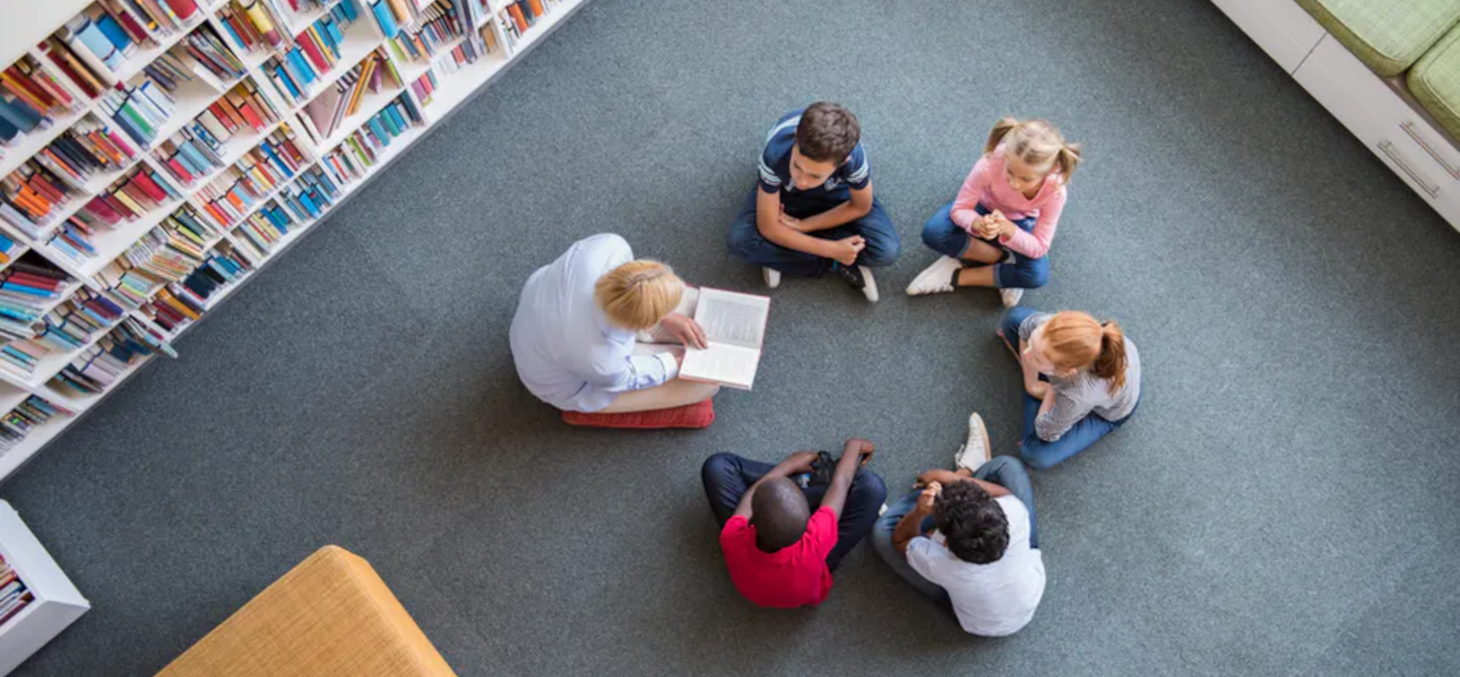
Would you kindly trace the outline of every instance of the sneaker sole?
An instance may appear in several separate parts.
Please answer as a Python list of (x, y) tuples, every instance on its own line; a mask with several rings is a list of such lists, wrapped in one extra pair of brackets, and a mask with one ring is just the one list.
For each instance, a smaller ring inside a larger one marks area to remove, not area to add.
[(992, 455), (991, 443), (986, 426), (978, 412), (970, 413), (967, 426), (972, 429), (976, 426), (980, 432), (984, 443), (983, 447), (988, 457), (981, 459), (978, 465), (971, 467), (963, 462), (967, 451), (966, 443), (955, 453), (954, 464), (956, 468), (967, 468), (972, 472), (976, 472), (978, 468), (991, 459)]
[(880, 301), (880, 295), (871, 269), (865, 266), (857, 266), (864, 279), (864, 285), (862, 291), (867, 300), (874, 303)]

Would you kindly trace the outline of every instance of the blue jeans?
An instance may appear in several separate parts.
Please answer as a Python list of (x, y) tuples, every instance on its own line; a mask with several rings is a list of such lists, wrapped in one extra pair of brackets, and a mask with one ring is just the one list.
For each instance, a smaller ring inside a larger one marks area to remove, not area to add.
[[(714, 517), (722, 529), (734, 513), (741, 499), (752, 484), (774, 468), (774, 464), (753, 461), (731, 453), (717, 453), (706, 460), (702, 467), (702, 482)], [(847, 495), (842, 513), (838, 517), (837, 543), (826, 559), (829, 568), (835, 570), (842, 558), (852, 550), (869, 532), (886, 497), (886, 489), (881, 477), (865, 469), (858, 469)], [(821, 502), (826, 490), (826, 485), (803, 488), (809, 506), (814, 511)]]
[[(1015, 288), (1028, 289), (1041, 287), (1047, 283), (1049, 274), (1048, 256), (1034, 259), (1004, 247), (995, 239), (982, 240), (993, 246), (1002, 248), (1014, 255), (1014, 264), (994, 263), (994, 279), (998, 288)], [(958, 226), (951, 219), (952, 201), (933, 215), (925, 224), (922, 236), (924, 243), (933, 250), (953, 258), (962, 259), (974, 237)], [(1034, 216), (1014, 221), (1016, 227), (1031, 233), (1036, 223)], [(974, 208), (981, 215), (990, 211), (981, 203)]]
[[(760, 189), (757, 184), (747, 196), (728, 237), (728, 247), (733, 254), (755, 265), (768, 267), (785, 273), (813, 278), (823, 274), (831, 267), (832, 260), (780, 246), (764, 238), (757, 228), (757, 197)], [(862, 218), (835, 228), (809, 233), (812, 237), (833, 240), (859, 235), (865, 239), (866, 245), (856, 260), (857, 265), (880, 267), (892, 265), (901, 250), (899, 237), (889, 217), (875, 197), (872, 210)], [(805, 218), (828, 210), (849, 199), (849, 195), (835, 195), (822, 199), (799, 198), (795, 193), (782, 192), (781, 199), (786, 213), (795, 218)]]
[[(1119, 429), (1135, 412), (1117, 421), (1109, 421), (1092, 412), (1079, 421), (1055, 441), (1046, 441), (1039, 438), (1035, 432), (1035, 423), (1041, 404), (1040, 400), (1029, 395), (1023, 387), (1022, 379), (1020, 385), (1024, 406), (1023, 438), (1020, 443), (1020, 455), (1030, 467), (1042, 470), (1048, 469), (1082, 452), (1104, 436)], [(1000, 328), (1006, 341), (1017, 355), (1019, 342), (1019, 326), (1025, 319), (1038, 312), (1021, 306), (1008, 310), (1001, 321)]]
[[(893, 504), (879, 517), (872, 530), (873, 547), (880, 557), (901, 577), (918, 592), (940, 604), (949, 605), (948, 595), (942, 587), (926, 579), (908, 564), (905, 554), (897, 552), (892, 543), (893, 532), (904, 516), (913, 511), (921, 490), (915, 489)], [(1038, 543), (1032, 485), (1028, 473), (1018, 459), (1010, 456), (996, 456), (976, 470), (973, 477), (1002, 486), (1007, 489), (1025, 505), (1030, 514), (1030, 548), (1038, 548)], [(933, 527), (931, 516), (923, 521), (921, 529), (924, 534)]]

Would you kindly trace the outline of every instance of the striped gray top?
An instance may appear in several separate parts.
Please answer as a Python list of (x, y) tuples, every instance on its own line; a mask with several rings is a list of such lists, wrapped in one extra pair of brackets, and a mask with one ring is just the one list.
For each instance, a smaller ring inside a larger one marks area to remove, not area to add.
[[(1091, 412), (1108, 421), (1118, 421), (1129, 415), (1135, 408), (1140, 395), (1141, 372), (1139, 355), (1133, 342), (1127, 336), (1124, 341), (1127, 361), (1125, 385), (1112, 395), (1109, 390), (1109, 381), (1094, 375), (1083, 369), (1068, 377), (1046, 374), (1057, 398), (1051, 409), (1035, 420), (1035, 433), (1042, 440), (1049, 442), (1056, 440)], [(1054, 316), (1047, 313), (1036, 313), (1023, 320), (1019, 328), (1020, 340), (1027, 342), (1033, 331)]]

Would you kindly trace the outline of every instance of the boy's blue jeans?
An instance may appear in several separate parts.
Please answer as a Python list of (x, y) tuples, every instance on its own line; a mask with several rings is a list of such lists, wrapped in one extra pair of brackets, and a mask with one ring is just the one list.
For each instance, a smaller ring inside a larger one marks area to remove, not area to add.
[[(913, 511), (921, 490), (915, 489), (888, 507), (873, 526), (872, 535), (873, 547), (880, 557), (913, 588), (925, 596), (942, 604), (948, 604), (948, 595), (942, 587), (927, 580), (909, 565), (905, 555), (896, 551), (892, 543), (893, 532), (904, 516)], [(1010, 456), (996, 456), (975, 471), (974, 477), (1002, 486), (1007, 489), (1025, 505), (1030, 515), (1030, 548), (1038, 548), (1038, 543), (1032, 485), (1028, 473), (1018, 459)], [(934, 527), (931, 516), (924, 520), (921, 529), (924, 533)]]
[[(1024, 407), (1023, 437), (1020, 446), (1020, 454), (1026, 464), (1033, 468), (1043, 470), (1048, 469), (1082, 452), (1104, 436), (1118, 429), (1134, 415), (1135, 411), (1118, 421), (1108, 421), (1094, 413), (1087, 415), (1057, 439), (1051, 442), (1040, 439), (1035, 432), (1035, 423), (1041, 404), (1040, 400), (1031, 396), (1024, 390), (1022, 382), (1020, 386)], [(1038, 311), (1022, 307), (1017, 307), (1007, 311), (999, 326), (1005, 340), (1014, 352), (1018, 353), (1020, 323)]]
[[(737, 455), (723, 452), (712, 456), (702, 465), (702, 481), (712, 512), (722, 530), (749, 488), (776, 465), (743, 458)], [(886, 496), (886, 489), (881, 477), (864, 468), (857, 470), (847, 494), (842, 513), (838, 518), (837, 544), (826, 559), (829, 568), (835, 570), (841, 559), (853, 549), (868, 533)], [(825, 494), (826, 485), (802, 488), (809, 506), (814, 513)]]
[[(783, 247), (763, 238), (757, 227), (757, 197), (760, 190), (758, 184), (749, 193), (730, 231), (727, 244), (732, 253), (752, 264), (771, 268), (789, 274), (807, 277), (821, 276), (831, 267), (832, 260)], [(872, 210), (862, 218), (835, 228), (809, 233), (812, 237), (833, 240), (859, 235), (865, 239), (866, 245), (856, 260), (857, 265), (879, 267), (892, 265), (901, 250), (899, 237), (889, 217), (875, 196)], [(784, 212), (795, 218), (806, 218), (833, 208), (850, 198), (850, 194), (840, 193), (820, 199), (800, 198), (796, 193), (783, 191), (781, 195)]]
[[(1015, 288), (1028, 289), (1040, 287), (1047, 283), (1049, 274), (1048, 256), (1032, 259), (1005, 247), (995, 239), (982, 240), (1012, 253), (1015, 260), (1014, 264), (994, 263), (994, 276), (997, 288)], [(924, 243), (932, 250), (960, 260), (974, 237), (958, 226), (951, 219), (952, 202), (948, 202), (925, 223), (922, 236)], [(1031, 233), (1036, 223), (1034, 216), (1014, 221), (1016, 227)], [(975, 210), (982, 215), (990, 212), (982, 203), (976, 205)]]

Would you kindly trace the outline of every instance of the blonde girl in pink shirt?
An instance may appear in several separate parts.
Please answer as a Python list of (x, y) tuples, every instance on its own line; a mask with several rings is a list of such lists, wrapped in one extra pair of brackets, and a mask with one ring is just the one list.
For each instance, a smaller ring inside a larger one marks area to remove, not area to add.
[(943, 256), (919, 274), (906, 289), (910, 296), (941, 293), (968, 286), (999, 288), (1004, 307), (1016, 307), (1025, 289), (1041, 287), (1048, 281), (1049, 267), (1047, 256), (1067, 196), (1067, 183), (1082, 158), (1079, 144), (1068, 144), (1056, 127), (1044, 120), (1018, 120), (1006, 117), (998, 121), (990, 134), (984, 152), (965, 181), (956, 198), (930, 218), (923, 231), (923, 242)]

